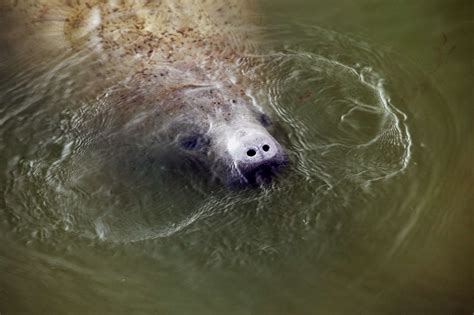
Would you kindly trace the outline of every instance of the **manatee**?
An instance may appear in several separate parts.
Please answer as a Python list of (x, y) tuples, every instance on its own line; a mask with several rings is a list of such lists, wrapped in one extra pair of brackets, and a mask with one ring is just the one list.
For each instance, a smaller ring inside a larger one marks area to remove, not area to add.
[[(112, 138), (138, 143), (148, 147), (156, 146), (156, 151), (165, 151), (174, 162), (190, 161), (207, 170), (211, 176), (226, 185), (243, 186), (269, 180), (287, 161), (287, 155), (283, 147), (272, 134), (274, 125), (271, 110), (251, 96), (251, 83), (243, 73), (252, 67), (252, 62), (246, 62), (246, 57), (258, 52), (258, 39), (251, 27), (258, 17), (254, 2), (245, 0), (75, 0), (23, 0), (2, 2), (2, 10), (8, 13), (8, 23), (14, 32), (10, 32), (9, 45), (24, 51), (35, 50), (36, 58), (45, 58), (59, 52), (67, 52), (70, 56), (69, 63), (73, 61), (88, 70), (81, 80), (84, 84), (83, 95), (102, 95), (106, 98), (107, 112), (114, 118), (100, 131), (107, 135), (107, 142)], [(88, 124), (87, 128), (94, 129), (106, 118), (100, 117)]]

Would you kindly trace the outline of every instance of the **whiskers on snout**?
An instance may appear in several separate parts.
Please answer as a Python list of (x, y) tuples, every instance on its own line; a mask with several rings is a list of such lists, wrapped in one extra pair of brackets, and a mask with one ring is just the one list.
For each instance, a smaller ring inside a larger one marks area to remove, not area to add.
[(286, 159), (282, 159), (281, 161), (269, 163), (265, 163), (255, 168), (248, 170), (241, 171), (241, 179), (244, 183), (242, 184), (251, 185), (262, 185), (269, 184), (278, 174), (284, 166), (288, 163)]
[(251, 185), (268, 183), (279, 171), (286, 164), (288, 160), (284, 150), (277, 140), (264, 129), (247, 129), (236, 132), (234, 137), (228, 141), (227, 148), (234, 166), (234, 171), (238, 176), (238, 183), (241, 185)]

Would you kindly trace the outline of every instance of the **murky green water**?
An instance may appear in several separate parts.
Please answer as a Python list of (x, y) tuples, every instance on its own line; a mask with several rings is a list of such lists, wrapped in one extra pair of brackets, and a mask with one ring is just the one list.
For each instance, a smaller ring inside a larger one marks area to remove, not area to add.
[[(290, 153), (291, 164), (272, 185), (253, 190), (231, 191), (185, 174), (177, 174), (159, 169), (159, 161), (129, 162), (105, 168), (88, 148), (95, 135), (77, 133), (77, 128), (107, 101), (95, 95), (79, 98), (77, 91), (83, 91), (71, 77), (83, 68), (60, 62), (64, 55), (26, 72), (10, 59), (0, 60), (0, 228), (0, 314), (34, 313), (55, 314), (65, 313), (234, 314), (469, 314), (474, 310), (473, 259), (473, 128), (472, 59), (473, 7), (471, 1), (432, 1), (421, 4), (410, 1), (265, 1), (265, 34), (262, 38), (265, 54), (248, 57), (248, 63), (259, 67), (243, 67), (248, 77), (262, 82), (252, 95), (273, 108), (283, 128), (281, 138)], [(108, 158), (119, 156), (113, 147)], [(134, 169), (133, 175), (119, 170)]]

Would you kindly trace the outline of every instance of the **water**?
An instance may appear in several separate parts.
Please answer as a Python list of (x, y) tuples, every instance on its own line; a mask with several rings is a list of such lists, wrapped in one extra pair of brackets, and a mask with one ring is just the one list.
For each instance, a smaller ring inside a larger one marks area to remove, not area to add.
[[(280, 137), (290, 153), (291, 164), (273, 184), (255, 190), (231, 191), (188, 174), (177, 175), (153, 160), (128, 161), (114, 166), (115, 150), (106, 156), (111, 166), (104, 169), (104, 156), (94, 156), (91, 147), (98, 135), (78, 133), (78, 127), (99, 114), (106, 97), (90, 94), (94, 83), (75, 82), (72, 73), (77, 74), (85, 68), (67, 61), (95, 62), (86, 56), (56, 56), (48, 62), (36, 62), (33, 70), (22, 71), (22, 61), (0, 60), (0, 150), (1, 232), (0, 259), (0, 310), (1, 314), (31, 313), (274, 314), (469, 314), (474, 310), (472, 222), (472, 100), (472, 4), (468, 1), (422, 3), (364, 1), (329, 2), (273, 1), (264, 3), (265, 20), (261, 40), (264, 53), (240, 60), (245, 75), (256, 83), (251, 95), (274, 110), (282, 127)], [(134, 168), (132, 175), (118, 170)]]

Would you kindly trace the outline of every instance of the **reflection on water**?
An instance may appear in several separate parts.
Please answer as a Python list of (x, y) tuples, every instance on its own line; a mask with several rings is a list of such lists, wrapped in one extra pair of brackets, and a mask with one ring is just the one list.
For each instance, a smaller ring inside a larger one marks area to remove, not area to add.
[[(110, 112), (111, 94), (96, 91), (93, 79), (77, 82), (76, 77), (87, 77), (87, 68), (96, 65), (93, 56), (82, 52), (35, 59), (29, 55), (0, 61), (0, 166), (2, 241), (0, 252), (1, 279), (0, 311), (84, 312), (88, 310), (123, 312), (262, 314), (344, 313), (356, 309), (362, 313), (442, 313), (468, 310), (466, 284), (469, 280), (463, 250), (467, 240), (462, 229), (453, 233), (453, 227), (467, 219), (461, 213), (468, 201), (470, 177), (455, 177), (463, 168), (470, 169), (468, 135), (462, 134), (464, 108), (450, 106), (452, 99), (442, 93), (425, 73), (399, 55), (370, 45), (362, 39), (306, 24), (295, 24), (275, 14), (275, 25), (261, 29), (262, 53), (241, 57), (235, 65), (251, 83), (249, 93), (257, 104), (266, 104), (274, 110), (280, 127), (278, 134), (290, 154), (290, 165), (273, 183), (257, 189), (233, 191), (188, 172), (166, 168), (147, 146), (137, 159), (134, 145), (96, 147), (103, 129), (117, 117)], [(460, 274), (447, 269), (458, 265)], [(459, 241), (458, 249), (447, 249)], [(83, 128), (93, 122), (95, 128)]]

